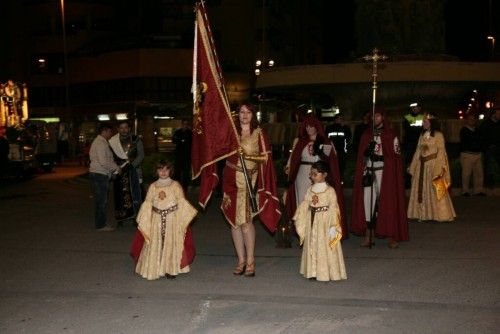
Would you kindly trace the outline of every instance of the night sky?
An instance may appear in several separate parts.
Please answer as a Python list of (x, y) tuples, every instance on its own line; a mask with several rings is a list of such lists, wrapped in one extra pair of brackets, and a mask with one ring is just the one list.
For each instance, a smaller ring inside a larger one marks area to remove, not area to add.
[[(500, 29), (500, 0), (445, 0), (445, 31), (446, 53), (464, 61), (486, 61), (491, 60), (491, 42), (486, 37), (491, 34), (496, 37), (497, 43), (494, 59), (498, 61), (500, 57), (500, 48), (498, 44)], [(348, 62), (360, 56), (354, 52), (356, 48), (355, 33), (355, 8), (357, 1), (353, 0), (333, 0), (325, 2), (327, 8), (318, 17), (313, 19), (321, 22), (324, 33), (332, 35), (330, 39), (322, 45), (324, 54), (323, 63), (329, 63)], [(8, 70), (9, 59), (15, 59), (16, 39), (10, 32), (4, 39), (4, 47), (12, 45), (0, 54), (0, 75), (4, 76), (12, 71)], [(2, 31), (9, 31), (16, 26), (15, 18), (22, 14), (22, 2), (6, 2), (4, 7), (9, 14), (0, 21), (0, 27)], [(152, 21), (161, 22), (162, 17), (154, 7), (143, 5), (144, 12), (140, 16), (147, 22)], [(128, 10), (127, 15), (119, 15), (126, 23), (138, 15), (136, 11)], [(112, 0), (122, 9), (125, 3), (136, 4), (138, 0)], [(296, 13), (294, 21), (300, 24), (302, 17), (302, 13)], [(210, 14), (210, 3), (216, 0), (207, 0), (207, 5)], [(161, 4), (161, 0), (151, 0), (146, 3), (157, 1)], [(278, 8), (287, 4), (284, 2), (279, 4)], [(134, 8), (134, 6), (125, 6), (125, 8)], [(188, 41), (185, 45), (190, 45), (192, 41)], [(161, 23), (156, 25), (161, 30)], [(154, 26), (146, 26), (154, 30)], [(224, 6), (224, 1), (218, 3)], [(116, 23), (115, 28), (121, 26)], [(382, 50), (387, 54), (389, 50)], [(269, 5), (272, 0), (267, 0)]]
[[(485, 61), (491, 59), (491, 43), (486, 37), (491, 34), (496, 37), (497, 42), (496, 49), (497, 60), (498, 60), (499, 48), (498, 44), (500, 28), (500, 0), (464, 0), (460, 1), (454, 0), (445, 0), (445, 37), (447, 54), (458, 57), (461, 61)], [(333, 12), (342, 13), (338, 15), (334, 15), (335, 19), (334, 25), (335, 29), (331, 30), (332, 22), (326, 22), (325, 26), (334, 36), (335, 43), (331, 47), (327, 47), (326, 51), (333, 62), (342, 62), (349, 58), (351, 52), (355, 47), (355, 13), (355, 0), (350, 1), (332, 1), (331, 8)]]
[[(500, 31), (500, 1), (496, 0), (456, 1), (448, 0), (445, 15), (446, 15), (447, 47), (449, 53), (458, 56), (462, 60), (485, 60), (490, 57), (491, 47), (491, 42), (486, 38), (491, 33), (496, 37), (498, 46), (498, 34)], [(490, 26), (490, 16), (489, 5), (491, 2), (491, 29)], [(498, 49), (496, 53), (498, 56)]]

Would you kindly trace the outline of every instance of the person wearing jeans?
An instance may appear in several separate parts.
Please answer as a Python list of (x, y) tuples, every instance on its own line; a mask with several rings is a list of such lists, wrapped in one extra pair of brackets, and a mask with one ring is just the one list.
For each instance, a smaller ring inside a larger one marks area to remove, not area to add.
[(120, 173), (120, 167), (114, 162), (113, 155), (108, 142), (112, 135), (112, 126), (107, 123), (101, 123), (98, 128), (98, 133), (99, 133), (92, 143), (90, 150), (90, 157), (89, 178), (91, 182), (93, 190), (95, 203), (95, 226), (98, 231), (111, 231), (115, 229), (106, 225), (107, 219), (108, 198), (109, 184), (110, 179), (113, 173)]

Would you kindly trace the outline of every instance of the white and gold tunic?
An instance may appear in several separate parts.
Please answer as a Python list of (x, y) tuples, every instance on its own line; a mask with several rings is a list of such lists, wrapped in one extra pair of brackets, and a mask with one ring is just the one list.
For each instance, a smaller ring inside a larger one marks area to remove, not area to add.
[(197, 210), (185, 199), (183, 190), (179, 182), (169, 179), (155, 181), (149, 188), (146, 198), (139, 211), (137, 218), (138, 227), (145, 240), (141, 253), (136, 266), (136, 273), (149, 280), (157, 279), (167, 274), (172, 275), (189, 272), (189, 266), (180, 269), (181, 260), (184, 248), (184, 241), (187, 228), (192, 220), (197, 215)]
[[(299, 205), (293, 218), (303, 249), (300, 268), (300, 273), (307, 278), (315, 278), (319, 281), (341, 280), (347, 278), (342, 249), (340, 241), (342, 234), (342, 230), (340, 224), (340, 214), (336, 194), (334, 189), (325, 183), (318, 183), (310, 187), (306, 193), (304, 201)], [(315, 211), (313, 218), (310, 211)]]

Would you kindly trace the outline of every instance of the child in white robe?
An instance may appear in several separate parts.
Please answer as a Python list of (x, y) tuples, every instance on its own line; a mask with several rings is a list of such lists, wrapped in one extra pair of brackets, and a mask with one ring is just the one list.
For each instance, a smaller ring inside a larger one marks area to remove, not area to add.
[(144, 243), (135, 269), (136, 273), (149, 280), (153, 280), (165, 276), (170, 279), (181, 273), (186, 273), (190, 270), (189, 265), (181, 263), (185, 242), (186, 232), (197, 211), (186, 199), (181, 185), (170, 178), (173, 167), (172, 162), (160, 161), (155, 168), (158, 175), (158, 180), (151, 184), (148, 190), (146, 198), (142, 204), (137, 217), (138, 228), (144, 238)]
[(305, 197), (297, 209), (293, 218), (303, 249), (300, 268), (300, 273), (307, 278), (315, 278), (319, 281), (341, 280), (347, 278), (342, 249), (340, 241), (342, 235), (340, 221), (340, 214), (335, 191), (326, 181), (328, 173), (328, 165), (322, 161), (318, 161), (312, 165), (310, 177), (314, 183), (307, 191)]

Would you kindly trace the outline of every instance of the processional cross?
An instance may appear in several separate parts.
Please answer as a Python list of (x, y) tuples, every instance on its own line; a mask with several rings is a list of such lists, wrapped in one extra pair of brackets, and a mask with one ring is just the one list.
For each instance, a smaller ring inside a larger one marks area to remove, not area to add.
[[(372, 54), (364, 56), (363, 59), (368, 62), (372, 62), (372, 90), (373, 94), (372, 97), (372, 132), (373, 136), (372, 142), (375, 142), (375, 122), (374, 117), (376, 105), (377, 78), (378, 63), (387, 59), (388, 57), (384, 55), (377, 53), (380, 51), (375, 47)], [(370, 215), (371, 217), (370, 221), (367, 225), (369, 235), (368, 246), (371, 250), (372, 244), (372, 234), (374, 233), (377, 216), (377, 209), (372, 209), (375, 199), (374, 200), (373, 188), (376, 183), (376, 175), (374, 172), (370, 192), (370, 210), (373, 210)], [(370, 167), (373, 172), (373, 161), (374, 160), (370, 159)], [(374, 206), (377, 207), (376, 201)]]
[(372, 103), (372, 117), (375, 110), (376, 100), (377, 83), (378, 71), (378, 63), (382, 61), (389, 59), (386, 55), (380, 54), (378, 49), (374, 47), (372, 55), (365, 55), (362, 59), (368, 62), (372, 62), (372, 88), (373, 92)]

